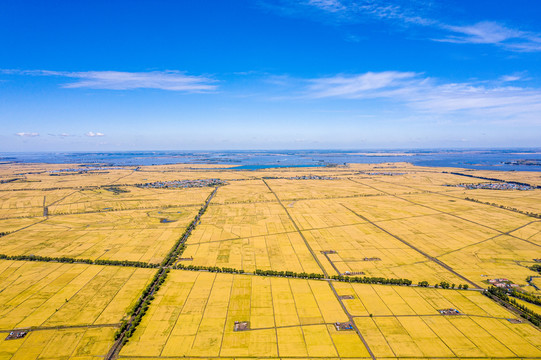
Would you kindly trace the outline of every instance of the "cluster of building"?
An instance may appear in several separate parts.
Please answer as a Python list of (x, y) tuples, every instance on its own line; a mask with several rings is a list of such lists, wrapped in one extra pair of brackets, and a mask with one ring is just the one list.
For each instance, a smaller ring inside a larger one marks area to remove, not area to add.
[(337, 178), (328, 176), (310, 175), (306, 175), (304, 176), (300, 176), (286, 177), (283, 179), (294, 180), (337, 180)]
[(107, 166), (109, 167), (94, 167), (74, 168), (69, 168), (53, 170), (48, 171), (48, 173), (63, 173), (65, 172), (70, 173), (72, 172), (77, 173), (85, 173), (91, 171), (99, 171), (116, 170), (120, 170), (124, 168), (120, 167), (111, 167)]
[(405, 173), (401, 173), (385, 172), (370, 172), (366, 173), (362, 173), (368, 175), (372, 175), (376, 176), (377, 175), (388, 176), (392, 176), (405, 175)]
[(334, 325), (337, 331), (342, 331), (353, 330), (353, 324), (350, 322), (335, 322)]
[(262, 177), (265, 179), (277, 179), (296, 180), (336, 180), (339, 178), (327, 176), (311, 175), (305, 175), (303, 176), (283, 177)]
[(204, 187), (208, 187), (222, 185), (226, 184), (226, 182), (222, 180), (218, 179), (200, 179), (198, 180), (185, 180), (163, 181), (159, 181), (147, 183), (140, 184), (136, 184), (137, 187), (144, 188), (187, 188)]
[(492, 279), (488, 280), (489, 284), (493, 285), (493, 286), (509, 290), (511, 290), (519, 287), (519, 285), (513, 283), (509, 280), (504, 278), (499, 278), (497, 279)]
[(501, 182), (496, 183), (488, 183), (470, 184), (466, 184), (448, 185), (451, 186), (462, 187), (466, 189), (478, 189), (501, 190), (532, 190), (533, 188), (529, 185), (513, 183)]
[(452, 308), (449, 308), (445, 309), (439, 309), (440, 314), (445, 315), (458, 315), (460, 314), (459, 310)]
[(6, 340), (11, 340), (23, 338), (27, 335), (28, 332), (25, 330), (13, 330), (15, 331), (11, 331), (5, 339)]

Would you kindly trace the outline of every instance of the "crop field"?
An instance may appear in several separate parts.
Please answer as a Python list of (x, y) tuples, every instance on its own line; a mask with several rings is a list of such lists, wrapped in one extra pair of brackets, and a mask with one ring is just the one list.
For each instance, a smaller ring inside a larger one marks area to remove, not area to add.
[[(74, 358), (91, 355), (106, 355), (113, 342), (113, 334), (152, 277), (156, 270), (104, 266), (14, 261), (0, 260), (0, 335), (3, 335), (0, 345), (0, 358), (28, 359), (43, 358)], [(11, 329), (33, 329), (22, 340), (3, 340)]]
[[(332, 323), (349, 320), (326, 282), (294, 279), (255, 277), (251, 276), (177, 271), (172, 272), (167, 283), (154, 301), (154, 305), (130, 341), (122, 350), (121, 356), (148, 356), (181, 357), (185, 356), (220, 357), (252, 356), (275, 357), (368, 357), (367, 350), (355, 332), (351, 331), (337, 332)], [(234, 331), (234, 321), (248, 321), (250, 329), (246, 331)]]
[(44, 205), (46, 205), (60, 200), (74, 191), (70, 189), (61, 189), (53, 191), (38, 191), (34, 190), (28, 191), (18, 191), (14, 192), (8, 191), (0, 191), (0, 219), (9, 218), (33, 216), (42, 216), (43, 214)]
[[(108, 327), (103, 327), (99, 328), (75, 328), (42, 330), (29, 332), (24, 339), (18, 340), (6, 340), (2, 337), (0, 341), (0, 358), (5, 359), (31, 360), (36, 359), (61, 359), (86, 360), (105, 356), (114, 342), (113, 338), (116, 328)], [(0, 333), (2, 335), (7, 335), (4, 333)]]
[[(541, 257), (540, 190), (469, 190), (455, 185), (488, 182), (483, 179), (450, 174), (454, 172), (536, 184), (541, 178), (537, 172), (528, 174), (420, 167), (404, 163), (352, 164), (336, 167), (233, 170), (224, 165), (187, 164), (114, 168), (97, 166), (22, 164), (0, 165), (0, 359), (209, 359), (222, 360), (245, 359), (438, 359), (541, 358), (541, 332), (529, 316), (541, 307), (522, 300), (516, 302), (531, 311), (530, 315), (484, 295), (495, 279), (502, 279), (507, 287), (541, 297), (541, 276), (531, 268)], [(203, 187), (165, 188), (145, 183), (213, 179), (220, 182), (190, 182)], [(22, 338), (11, 338), (10, 331), (27, 331)]]
[[(329, 275), (343, 275), (347, 272), (358, 273), (365, 276), (397, 278), (408, 278), (415, 282), (426, 281), (433, 283), (445, 281), (452, 283), (462, 283), (464, 282), (445, 269), (431, 261), (408, 246), (370, 224), (361, 224), (328, 229), (303, 231), (308, 242), (325, 268)], [(321, 252), (330, 250), (337, 252), (325, 254)]]
[[(537, 330), (528, 324), (521, 323), (515, 324), (506, 319), (516, 317), (478, 292), (449, 290), (338, 283), (335, 286), (339, 295), (353, 295), (353, 299), (344, 301), (349, 312), (354, 314), (356, 322), (364, 334), (366, 330), (366, 340), (377, 357), (496, 357), (501, 356), (536, 357), (541, 355), (541, 342)], [(448, 308), (458, 309), (461, 315), (442, 316), (437, 310)]]
[[(325, 281), (259, 277), (179, 271), (174, 271), (147, 316), (130, 341), (122, 350), (121, 357), (141, 356), (150, 357), (278, 357), (282, 358), (297, 357), (367, 357), (367, 351), (355, 331), (336, 331), (332, 323), (348, 321), (346, 315)], [(377, 357), (495, 357), (499, 356), (536, 357), (541, 356), (541, 340), (536, 329), (525, 323), (513, 324), (506, 319), (516, 317), (478, 292), (339, 283), (334, 283), (338, 295), (351, 295), (352, 299), (342, 300)], [(234, 331), (234, 321), (249, 321), (250, 329), (243, 331)], [(460, 315), (443, 316), (437, 311), (446, 308), (459, 308)]]
[(285, 201), (292, 200), (319, 198), (324, 198), (347, 197), (377, 195), (382, 193), (378, 191), (367, 186), (358, 184), (347, 179), (323, 180), (302, 180), (272, 179), (266, 181), (275, 192), (280, 199)]
[(287, 270), (297, 272), (321, 272), (300, 236), (296, 231), (287, 214), (278, 202), (263, 202), (265, 203), (221, 205), (210, 206), (206, 213), (205, 218), (190, 237), (187, 243), (187, 248), (182, 257), (187, 258), (193, 257), (193, 261), (184, 263), (187, 265), (230, 267), (250, 271), (257, 269), (282, 271)]
[(475, 190), (467, 190), (463, 196), (467, 197), (486, 203), (490, 203), (498, 205), (518, 209), (527, 212), (531, 212), (541, 214), (541, 190), (539, 189), (527, 191), (505, 192), (501, 192), (489, 190), (477, 189)]
[[(139, 261), (155, 263), (159, 263), (165, 256), (180, 236), (185, 228), (193, 219), (198, 210), (195, 206), (186, 208), (172, 208), (152, 210), (134, 210), (55, 216), (50, 217), (45, 221), (12, 234), (7, 235), (0, 238), (0, 248), (3, 253), (9, 255), (34, 255), (56, 257), (63, 256), (86, 259), (105, 259)], [(170, 222), (162, 222), (161, 219), (166, 219)]]
[(129, 308), (134, 304), (137, 297), (156, 271), (152, 269), (130, 268), (111, 266), (97, 266), (91, 265), (30, 262), (0, 260), (0, 271), (0, 330), (9, 330), (15, 328), (42, 327), (73, 325), (115, 324), (120, 322)]
[(205, 200), (211, 192), (212, 188), (178, 189), (142, 189), (133, 187), (118, 187), (125, 192), (115, 194), (113, 190), (117, 188), (107, 188), (76, 191), (61, 201), (49, 207), (49, 214), (53, 215), (58, 214), (62, 214), (79, 213), (135, 209), (141, 209), (178, 206), (200, 206)]

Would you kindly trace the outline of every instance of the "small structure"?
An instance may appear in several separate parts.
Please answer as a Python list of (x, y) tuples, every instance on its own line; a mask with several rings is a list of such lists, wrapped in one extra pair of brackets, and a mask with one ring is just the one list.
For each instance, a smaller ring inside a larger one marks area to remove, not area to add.
[(441, 315), (458, 315), (461, 313), (456, 309), (452, 308), (448, 308), (446, 309), (441, 309), (437, 310), (439, 311)]
[(343, 300), (347, 300), (354, 299), (356, 298), (352, 295), (340, 295), (339, 298)]
[(12, 340), (24, 338), (27, 335), (28, 331), (26, 330), (12, 330), (5, 339), (6, 340)]
[(353, 330), (353, 326), (351, 322), (335, 322), (334, 325), (337, 331), (348, 331)]
[(324, 254), (335, 254), (338, 253), (334, 250), (322, 250), (321, 253)]
[(245, 321), (239, 322), (241, 321), (235, 321), (234, 326), (234, 331), (245, 331), (250, 330), (250, 325), (249, 321)]
[(523, 322), (520, 319), (516, 318), (508, 318), (510, 319), (507, 319), (510, 323), (515, 324), (519, 324)]
[(370, 258), (366, 257), (362, 260), (365, 261), (381, 261), (381, 258), (377, 257), (372, 257)]
[(192, 256), (188, 258), (179, 258), (178, 261), (193, 261), (193, 256)]
[(349, 276), (360, 275), (365, 275), (365, 273), (363, 272), (355, 272), (345, 271), (343, 275)]

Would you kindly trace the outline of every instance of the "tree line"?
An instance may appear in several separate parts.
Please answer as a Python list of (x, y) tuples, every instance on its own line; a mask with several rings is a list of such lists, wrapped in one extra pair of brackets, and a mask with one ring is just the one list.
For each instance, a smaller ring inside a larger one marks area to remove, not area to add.
[(511, 211), (519, 213), (528, 216), (536, 218), (541, 219), (541, 214), (536, 213), (522, 210), (508, 206), (496, 204), (497, 203), (485, 202), (481, 201), (477, 199), (466, 197), (465, 200), (492, 206)]
[(514, 299), (508, 295), (508, 291), (504, 289), (496, 287), (491, 287), (483, 293), (489, 297), (495, 297), (507, 303), (521, 312), (521, 316), (539, 328), (541, 325), (541, 315), (521, 304), (520, 304)]
[(86, 259), (81, 259), (66, 257), (55, 257), (32, 255), (12, 255), (0, 254), (0, 259), (5, 260), (30, 261), (50, 262), (69, 263), (80, 263), (85, 264), (104, 265), (123, 266), (127, 267), (150, 268), (158, 268), (159, 264), (148, 263), (139, 261), (118, 260), (96, 259), (98, 260)]

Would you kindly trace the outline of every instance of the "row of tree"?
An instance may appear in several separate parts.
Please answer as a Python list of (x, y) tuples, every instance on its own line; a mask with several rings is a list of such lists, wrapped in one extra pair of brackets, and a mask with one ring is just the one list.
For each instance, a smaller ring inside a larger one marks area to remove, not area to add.
[(363, 283), (372, 284), (382, 284), (399, 285), (403, 285), (408, 286), (412, 284), (412, 281), (408, 279), (396, 278), (371, 277), (356, 277), (358, 276), (352, 277), (340, 275), (334, 275), (330, 277), (335, 280), (347, 282)]
[[(455, 289), (456, 285), (455, 283), (451, 284), (445, 281), (441, 281), (441, 282), (434, 285), (435, 288), (441, 287), (443, 289)], [(466, 290), (470, 287), (469, 286), (468, 284), (459, 284), (458, 287), (458, 289), (462, 289)]]
[(541, 296), (536, 296), (531, 294), (520, 292), (513, 290), (511, 294), (511, 296), (512, 296), (530, 303), (541, 306)]
[(239, 269), (241, 270), (227, 267), (207, 266), (187, 265), (187, 266), (183, 264), (177, 264), (176, 269), (188, 270), (195, 271), (206, 271), (220, 273), (234, 273), (243, 274), (245, 270)]
[(69, 263), (79, 263), (86, 264), (103, 265), (124, 266), (128, 267), (151, 268), (158, 268), (159, 264), (148, 263), (144, 262), (137, 261), (119, 260), (112, 260), (100, 259), (96, 260), (88, 259), (81, 259), (66, 257), (51, 257), (47, 256), (27, 255), (10, 255), (0, 254), (0, 259), (7, 260), (30, 261), (50, 262)]
[(466, 197), (465, 200), (466, 200), (496, 207), (519, 213), (528, 216), (536, 218), (541, 219), (541, 214), (536, 213), (522, 210), (508, 206), (496, 204), (497, 203), (485, 202), (481, 201), (477, 199)]
[(491, 287), (483, 293), (489, 297), (495, 297), (509, 304), (515, 308), (521, 311), (521, 316), (529, 321), (537, 327), (541, 326), (541, 315), (523, 305), (518, 303), (516, 300), (509, 296), (507, 290), (501, 288), (495, 287)]
[(154, 299), (154, 295), (165, 281), (170, 270), (162, 267), (155, 275), (151, 282), (144, 290), (141, 296), (136, 303), (128, 313), (128, 316), (132, 318), (131, 322), (124, 321), (115, 334), (115, 341), (121, 336), (123, 332), (126, 332), (123, 342), (125, 344), (133, 334), (145, 315), (149, 308), (151, 303)]
[(309, 273), (303, 272), (299, 273), (290, 271), (285, 271), (265, 270), (261, 270), (257, 269), (254, 273), (255, 275), (264, 276), (269, 276), (288, 277), (308, 279), (323, 279), (324, 275), (316, 273)]

